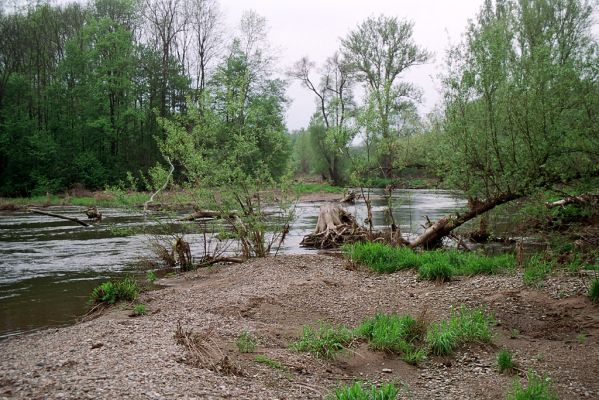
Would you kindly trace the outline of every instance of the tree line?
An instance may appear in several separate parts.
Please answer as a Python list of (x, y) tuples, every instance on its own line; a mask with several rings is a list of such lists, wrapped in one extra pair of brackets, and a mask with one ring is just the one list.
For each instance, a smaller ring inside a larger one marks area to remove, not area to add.
[[(368, 182), (373, 176), (391, 181), (407, 166), (427, 166), (451, 185), (483, 199), (513, 198), (536, 188), (596, 174), (599, 168), (599, 51), (593, 29), (596, 2), (583, 0), (486, 0), (475, 18), (469, 23), (462, 41), (450, 48), (443, 77), (443, 101), (436, 110), (424, 118), (416, 111), (422, 92), (404, 77), (406, 71), (430, 60), (431, 54), (414, 41), (412, 21), (387, 16), (369, 17), (344, 36), (335, 52), (320, 66), (305, 57), (287, 69), (286, 80), (277, 77), (265, 19), (254, 12), (245, 12), (236, 31), (226, 33), (217, 0), (98, 0), (86, 6), (75, 3), (60, 7), (45, 4), (0, 14), (0, 193), (27, 194), (65, 189), (78, 182), (93, 189), (135, 176), (149, 187), (164, 180), (168, 163), (174, 164), (177, 182), (208, 186), (230, 182), (278, 179), (288, 173), (319, 174), (336, 185)], [(315, 98), (315, 111), (308, 127), (288, 135), (284, 122), (286, 84), (291, 80), (298, 80)]]

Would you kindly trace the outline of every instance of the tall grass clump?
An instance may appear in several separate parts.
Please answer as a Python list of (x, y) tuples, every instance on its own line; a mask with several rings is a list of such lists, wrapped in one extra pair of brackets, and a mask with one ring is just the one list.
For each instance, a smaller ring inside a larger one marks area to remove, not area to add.
[(326, 397), (327, 400), (395, 400), (399, 394), (399, 390), (392, 384), (382, 384), (378, 389), (376, 385), (366, 385), (359, 382), (355, 382), (350, 385), (344, 385), (336, 389), (334, 393)]
[(588, 293), (588, 296), (594, 304), (595, 304), (599, 303), (599, 277), (595, 277), (591, 282)]
[(346, 348), (352, 341), (354, 337), (352, 332), (348, 328), (341, 326), (336, 328), (326, 323), (322, 323), (317, 327), (305, 326), (302, 335), (299, 340), (290, 346), (297, 351), (302, 351), (309, 352), (320, 358), (324, 358), (333, 359), (337, 353)]
[(140, 290), (138, 283), (133, 277), (126, 277), (120, 280), (116, 280), (105, 282), (93, 289), (89, 299), (92, 304), (99, 304), (103, 303), (110, 304), (114, 304), (121, 301), (133, 301), (138, 297)]
[(380, 273), (391, 273), (402, 269), (411, 268), (417, 268), (420, 264), (418, 255), (411, 249), (404, 247), (393, 247), (377, 242), (364, 242), (346, 246), (345, 245), (342, 249), (345, 254), (350, 257), (352, 261), (364, 265), (373, 270)]
[(372, 318), (364, 321), (355, 331), (356, 335), (366, 339), (373, 350), (380, 350), (400, 354), (405, 361), (413, 364), (423, 360), (426, 356), (426, 350), (419, 348), (426, 329), (425, 325), (411, 316), (400, 316), (396, 314), (382, 314), (378, 313)]
[(535, 287), (540, 285), (552, 271), (554, 267), (553, 261), (543, 260), (540, 255), (535, 255), (528, 260), (524, 269), (523, 277), (523, 281), (525, 285)]
[(431, 324), (427, 332), (425, 341), (430, 352), (434, 355), (448, 355), (452, 353), (461, 345), (471, 342), (490, 342), (491, 338), (491, 325), (493, 318), (480, 309), (470, 309), (463, 306), (458, 310), (452, 310), (450, 319)]
[(510, 352), (506, 350), (501, 350), (497, 355), (496, 360), (498, 369), (500, 373), (506, 372), (511, 373), (514, 368), (514, 364), (512, 358), (512, 356)]
[(256, 350), (257, 344), (256, 340), (252, 337), (250, 333), (244, 330), (240, 335), (236, 341), (236, 345), (240, 353), (252, 353)]
[(366, 266), (379, 273), (391, 273), (403, 269), (412, 268), (422, 270), (421, 275), (422, 279), (430, 279), (429, 276), (433, 276), (432, 280), (436, 280), (440, 277), (445, 278), (455, 275), (473, 276), (479, 274), (496, 274), (514, 268), (515, 264), (514, 255), (508, 254), (493, 256), (487, 256), (474, 253), (466, 253), (453, 250), (447, 250), (416, 252), (406, 247), (394, 247), (376, 242), (366, 242), (344, 246), (343, 251), (352, 261)]
[(523, 387), (517, 379), (513, 385), (512, 390), (508, 393), (507, 398), (509, 400), (557, 400), (559, 399), (555, 391), (551, 387), (551, 380), (546, 376), (541, 377), (532, 371), (528, 371), (527, 376), (528, 383), (526, 387)]

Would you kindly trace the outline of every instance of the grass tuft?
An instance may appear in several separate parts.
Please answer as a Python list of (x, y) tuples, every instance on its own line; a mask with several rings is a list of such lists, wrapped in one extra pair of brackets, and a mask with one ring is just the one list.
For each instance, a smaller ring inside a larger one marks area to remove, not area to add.
[(599, 303), (599, 277), (595, 277), (591, 282), (588, 293), (588, 296), (594, 304), (595, 304)]
[(551, 380), (546, 376), (541, 377), (530, 370), (527, 374), (528, 385), (525, 389), (517, 379), (514, 383), (512, 389), (507, 396), (507, 400), (558, 400), (558, 397), (556, 393), (551, 387)]
[(524, 269), (523, 277), (523, 281), (525, 285), (533, 287), (537, 287), (541, 285), (541, 282), (545, 280), (547, 276), (551, 273), (554, 267), (554, 263), (551, 261), (543, 260), (540, 255), (535, 255), (528, 260)]
[(510, 352), (506, 350), (501, 350), (497, 355), (496, 360), (498, 369), (500, 373), (508, 372), (509, 373), (513, 372), (514, 368), (514, 364), (512, 358), (512, 356)]
[(343, 326), (336, 328), (328, 324), (322, 323), (316, 328), (309, 326), (305, 326), (302, 335), (299, 340), (291, 345), (292, 348), (298, 351), (310, 352), (317, 357), (321, 358), (334, 359), (336, 353), (343, 350), (350, 344), (354, 337), (353, 333), (347, 328)]
[(433, 281), (441, 283), (450, 281), (453, 275), (453, 270), (450, 264), (442, 261), (438, 263), (427, 263), (420, 266), (418, 270), (419, 275), (420, 279)]
[(252, 337), (250, 333), (246, 331), (243, 331), (236, 341), (236, 345), (240, 353), (253, 353), (256, 349), (257, 345), (256, 340)]
[(448, 355), (452, 353), (460, 346), (469, 342), (490, 342), (491, 338), (491, 331), (490, 326), (493, 320), (493, 318), (480, 309), (469, 309), (465, 307), (461, 307), (458, 311), (453, 310), (449, 319), (436, 323), (431, 324), (427, 332), (425, 340), (431, 353), (435, 355)]
[(105, 282), (93, 289), (89, 299), (92, 304), (99, 304), (103, 303), (110, 304), (114, 304), (120, 301), (133, 301), (139, 296), (140, 289), (135, 279), (131, 277), (125, 277), (124, 279)]
[(141, 304), (136, 304), (133, 309), (133, 314), (136, 316), (141, 316), (147, 314), (147, 310), (145, 305), (140, 303)]
[(268, 357), (264, 355), (256, 355), (255, 360), (258, 363), (266, 365), (274, 369), (283, 370), (287, 369), (279, 362)]
[(399, 390), (392, 384), (383, 384), (378, 387), (375, 385), (367, 385), (360, 382), (355, 382), (350, 385), (344, 385), (336, 389), (334, 393), (326, 397), (327, 400), (395, 400), (399, 394)]

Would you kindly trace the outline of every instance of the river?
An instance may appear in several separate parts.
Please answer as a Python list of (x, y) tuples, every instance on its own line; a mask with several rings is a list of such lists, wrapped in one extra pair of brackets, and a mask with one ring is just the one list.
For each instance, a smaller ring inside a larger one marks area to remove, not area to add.
[[(65, 220), (24, 212), (0, 212), (0, 339), (42, 328), (70, 324), (80, 318), (88, 309), (87, 300), (90, 292), (99, 282), (129, 273), (139, 274), (139, 261), (145, 257), (151, 257), (149, 238), (165, 230), (176, 231), (183, 227), (174, 221), (177, 216), (157, 213), (146, 219), (139, 210), (107, 208), (101, 210), (104, 216), (102, 223), (86, 228)], [(422, 230), (421, 225), (427, 215), (432, 221), (448, 213), (464, 207), (466, 203), (464, 197), (453, 192), (436, 190), (396, 190), (393, 196), (394, 217), (400, 225), (402, 232), (416, 234)], [(321, 203), (299, 202), (295, 207), (296, 218), (279, 254), (306, 253), (315, 251), (299, 247), (300, 239), (314, 229)], [(387, 203), (380, 197), (381, 191), (375, 189), (373, 200), (374, 227), (386, 226), (383, 210)], [(50, 207), (52, 212), (80, 218), (84, 217), (83, 207)], [(191, 244), (193, 254), (201, 254), (203, 234), (191, 233), (185, 236)], [(358, 217), (358, 221), (363, 221), (366, 211), (362, 201), (346, 208)]]

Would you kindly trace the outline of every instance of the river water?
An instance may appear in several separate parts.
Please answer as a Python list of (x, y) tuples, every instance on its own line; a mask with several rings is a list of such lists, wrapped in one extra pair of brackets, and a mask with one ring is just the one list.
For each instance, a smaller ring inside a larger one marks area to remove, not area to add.
[[(139, 274), (137, 265), (142, 258), (152, 256), (150, 249), (150, 238), (167, 230), (175, 232), (185, 228), (175, 222), (177, 215), (155, 214), (146, 219), (139, 210), (113, 209), (101, 209), (104, 216), (102, 223), (87, 228), (65, 220), (23, 212), (0, 212), (0, 338), (6, 337), (46, 327), (65, 325), (75, 321), (88, 310), (87, 300), (90, 292), (99, 282), (129, 273)], [(402, 233), (416, 234), (422, 230), (421, 225), (427, 216), (432, 220), (465, 206), (466, 202), (463, 196), (449, 191), (429, 190), (397, 190), (393, 197), (394, 217), (400, 225)], [(301, 202), (295, 206), (295, 220), (279, 254), (306, 253), (315, 251), (298, 246), (303, 237), (314, 229), (321, 203)], [(375, 227), (387, 226), (383, 213), (387, 203), (380, 197), (381, 191), (373, 192), (373, 211)], [(52, 207), (49, 211), (84, 219), (83, 207)], [(190, 242), (193, 254), (201, 254), (203, 235), (199, 233), (186, 234), (186, 240)], [(346, 208), (356, 215), (359, 221), (363, 221), (366, 211), (362, 201)]]

